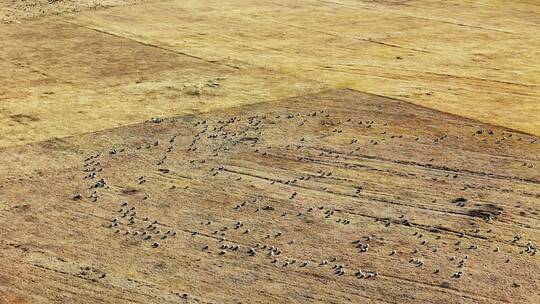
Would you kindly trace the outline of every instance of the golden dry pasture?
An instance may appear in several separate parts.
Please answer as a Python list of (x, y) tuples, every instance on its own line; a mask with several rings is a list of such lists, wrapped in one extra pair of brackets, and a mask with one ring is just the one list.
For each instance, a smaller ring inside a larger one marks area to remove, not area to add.
[(239, 1), (142, 1), (118, 0), (10, 1), (0, 3), (0, 186), (0, 303), (534, 303), (540, 301), (540, 263), (537, 247), (540, 243), (540, 68), (539, 5), (533, 1), (351, 1)]

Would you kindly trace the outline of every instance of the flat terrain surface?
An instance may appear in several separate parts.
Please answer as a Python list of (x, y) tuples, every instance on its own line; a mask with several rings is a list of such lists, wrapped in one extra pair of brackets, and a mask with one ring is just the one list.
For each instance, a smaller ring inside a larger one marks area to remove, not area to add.
[[(84, 133), (141, 122), (153, 116), (172, 116), (302, 95), (334, 88), (349, 88), (395, 98), (466, 117), (540, 135), (540, 67), (539, 6), (533, 1), (308, 1), (190, 1), (67, 0), (59, 1), (9, 1), (0, 3), (0, 11), (13, 10), (19, 13), (0, 27), (0, 147)], [(61, 12), (82, 11), (73, 15)]]
[(138, 4), (148, 2), (147, 0), (3, 0), (0, 4), (0, 23), (19, 23), (27, 19), (33, 19), (44, 16), (52, 15), (56, 15), (87, 10), (93, 10), (122, 5)]
[(539, 6), (533, 1), (264, 1), (42, 0), (0, 2), (0, 261), (0, 303), (530, 303), (540, 302), (540, 230), (540, 69)]
[(401, 102), (347, 90), (342, 90), (213, 112), (207, 115), (186, 115), (159, 122), (148, 122), (101, 132), (2, 150), (2, 175), (0, 202), (2, 264), (11, 265), (0, 274), (4, 298), (25, 302), (176, 303), (223, 303), (318, 302), (322, 303), (371, 302), (409, 303), (502, 302), (532, 303), (538, 300), (540, 264), (530, 248), (540, 242), (540, 173), (539, 143), (536, 137), (472, 121)]

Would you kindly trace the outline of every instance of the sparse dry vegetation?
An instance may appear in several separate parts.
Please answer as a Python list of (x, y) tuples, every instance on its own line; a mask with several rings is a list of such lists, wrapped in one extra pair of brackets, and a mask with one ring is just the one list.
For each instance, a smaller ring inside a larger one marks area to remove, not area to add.
[(538, 69), (537, 4), (525, 1), (299, 1), (221, 1), (41, 0), (0, 2), (0, 159), (0, 303), (534, 303), (539, 302), (540, 188), (540, 119)]

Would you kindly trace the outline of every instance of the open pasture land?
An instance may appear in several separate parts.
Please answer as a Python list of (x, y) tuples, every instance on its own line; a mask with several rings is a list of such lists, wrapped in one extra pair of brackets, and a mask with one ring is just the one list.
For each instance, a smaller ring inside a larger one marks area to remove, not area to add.
[(539, 258), (540, 230), (540, 8), (537, 1), (327, 0), (36, 0), (0, 0), (0, 303), (478, 303), (540, 303), (540, 262)]
[(0, 181), (1, 263), (9, 266), (0, 273), (1, 300), (22, 303), (183, 303), (308, 303), (532, 303), (538, 301), (539, 262), (535, 247), (540, 243), (539, 138), (505, 128), (489, 125), (402, 102), (349, 90), (340, 90), (194, 115), (187, 115), (0, 150), (2, 176)]
[(539, 7), (536, 1), (392, 1), (238, 0), (226, 1), (170, 0), (166, 1), (86, 0), (42, 1), (9, 1), (0, 3), (0, 15), (10, 11), (14, 19), (0, 27), (0, 146), (9, 146), (84, 133), (141, 122), (153, 116), (168, 117), (258, 102), (270, 101), (333, 89), (348, 88), (403, 100), (457, 115), (540, 135), (540, 68)]

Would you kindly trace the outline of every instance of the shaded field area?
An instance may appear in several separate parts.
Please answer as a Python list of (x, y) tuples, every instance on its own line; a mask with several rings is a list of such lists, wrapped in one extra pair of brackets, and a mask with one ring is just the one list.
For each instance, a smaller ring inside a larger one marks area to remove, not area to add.
[(197, 114), (191, 114), (26, 145), (0, 149), (0, 180), (0, 264), (9, 266), (0, 273), (0, 301), (11, 303), (244, 303), (272, 303), (287, 299), (287, 303), (532, 303), (538, 301), (540, 265), (536, 248), (540, 241), (540, 172), (540, 141), (534, 136), (399, 101), (349, 90), (332, 90), (319, 93)]

